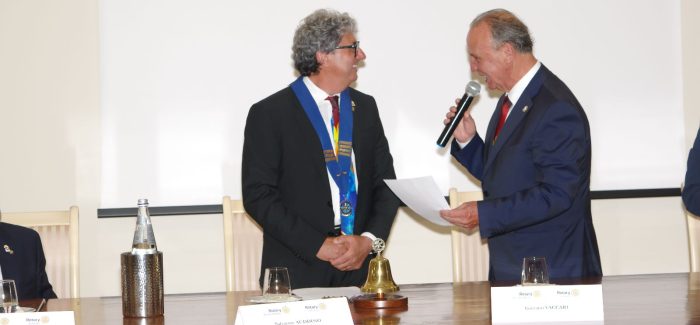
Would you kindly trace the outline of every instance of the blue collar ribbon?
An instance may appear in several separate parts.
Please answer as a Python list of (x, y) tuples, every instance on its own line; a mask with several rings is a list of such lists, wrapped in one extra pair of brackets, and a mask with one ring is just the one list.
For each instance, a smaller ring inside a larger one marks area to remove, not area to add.
[[(354, 214), (356, 203), (356, 193), (354, 181), (354, 172), (351, 170), (352, 166), (352, 139), (353, 121), (352, 102), (347, 88), (340, 93), (340, 126), (338, 144), (338, 153), (337, 158), (333, 148), (331, 140), (318, 107), (310, 92), (303, 81), (303, 77), (299, 77), (290, 86), (303, 107), (305, 112), (316, 132), (321, 143), (325, 158), (326, 165), (329, 172), (338, 187), (340, 191), (341, 207), (341, 220), (349, 214), (352, 216), (352, 223), (354, 223)], [(343, 234), (352, 234), (353, 226), (349, 226), (342, 225)]]

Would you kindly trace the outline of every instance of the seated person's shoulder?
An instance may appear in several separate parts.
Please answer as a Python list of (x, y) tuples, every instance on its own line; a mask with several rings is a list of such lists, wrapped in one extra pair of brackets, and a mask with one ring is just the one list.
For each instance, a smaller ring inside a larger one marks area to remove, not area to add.
[(8, 223), (0, 222), (0, 228), (6, 235), (11, 237), (15, 239), (38, 238), (39, 234), (35, 230), (25, 227)]

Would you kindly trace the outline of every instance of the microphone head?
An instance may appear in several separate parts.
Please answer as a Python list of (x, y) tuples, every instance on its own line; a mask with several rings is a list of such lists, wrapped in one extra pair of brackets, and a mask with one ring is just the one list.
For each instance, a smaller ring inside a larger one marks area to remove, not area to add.
[(467, 84), (465, 92), (470, 96), (473, 97), (477, 96), (480, 92), (481, 88), (481, 85), (477, 82), (475, 81), (471, 81)]

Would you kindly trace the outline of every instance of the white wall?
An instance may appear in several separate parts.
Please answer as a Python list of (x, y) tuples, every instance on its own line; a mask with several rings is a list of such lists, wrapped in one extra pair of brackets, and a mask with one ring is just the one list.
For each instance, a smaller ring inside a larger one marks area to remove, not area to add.
[[(161, 205), (210, 204), (211, 198), (226, 195), (240, 197), (240, 167), (243, 129), (249, 106), (290, 83), (295, 78), (289, 51), (293, 32), (300, 19), (318, 7), (326, 6), (349, 12), (358, 20), (358, 37), (367, 56), (358, 74), (357, 88), (376, 97), (399, 177), (432, 175), (444, 193), (451, 187), (476, 187), (452, 161), (447, 149), (437, 149), (435, 143), (446, 108), (462, 93), (467, 80), (479, 78), (469, 73), (465, 45), (468, 23), (476, 13), (502, 5), (519, 14), (528, 25), (535, 41), (535, 55), (567, 83), (586, 110), (592, 131), (593, 153), (591, 188), (597, 190), (677, 187), (681, 180), (684, 155), (680, 20), (680, 0), (621, 0), (551, 1), (545, 0), (459, 1), (387, 0), (376, 2), (332, 0), (308, 0), (300, 2), (261, 0), (254, 5), (240, 1), (216, 0), (149, 0), (100, 0), (100, 41), (102, 133), (101, 206), (105, 208), (132, 206), (136, 197), (148, 197), (152, 203)], [(484, 90), (470, 109), (483, 135), (499, 94)]]
[(700, 42), (697, 37), (700, 30), (700, 23), (697, 18), (700, 12), (700, 2), (689, 0), (681, 1), (682, 7), (682, 31), (681, 31), (683, 51), (683, 94), (685, 118), (686, 141), (687, 147), (692, 146), (694, 140), (700, 123), (700, 90), (700, 56)]
[(95, 258), (115, 244), (103, 241), (96, 214), (100, 201), (100, 160), (101, 156), (99, 90), (100, 82), (99, 67), (97, 4), (94, 0), (36, 0), (22, 1), (0, 0), (0, 209), (7, 211), (18, 211), (67, 209), (71, 205), (79, 205), (81, 212), (81, 291), (87, 295), (100, 295), (104, 292), (100, 284), (100, 266)]
[[(61, 209), (77, 203), (81, 211), (81, 292), (83, 296), (119, 295), (119, 253), (129, 249), (134, 225), (134, 218), (97, 219), (96, 210), (105, 198), (101, 196), (103, 156), (106, 144), (101, 142), (102, 128), (100, 84), (108, 81), (100, 73), (99, 13), (95, 0), (28, 0), (22, 1), (0, 0), (0, 184), (0, 209), (11, 211)], [(686, 232), (679, 198), (593, 201), (593, 209), (605, 274), (680, 272), (688, 271)], [(166, 293), (224, 291), (222, 230), (220, 215), (153, 217), (159, 248), (164, 251)], [(451, 281), (449, 232), (421, 225), (411, 213), (401, 212), (397, 218), (387, 251), (397, 283), (434, 282)], [(686, 144), (690, 145), (700, 122), (698, 84), (700, 43), (695, 36), (700, 28), (700, 5), (691, 0), (682, 0), (683, 78), (683, 101), (686, 129)], [(464, 174), (457, 171), (445, 177), (463, 178)], [(196, 285), (190, 281), (193, 274), (201, 280)], [(464, 25), (474, 14), (465, 14)], [(212, 198), (209, 204), (218, 203), (219, 198)], [(362, 22), (370, 18), (356, 17)]]

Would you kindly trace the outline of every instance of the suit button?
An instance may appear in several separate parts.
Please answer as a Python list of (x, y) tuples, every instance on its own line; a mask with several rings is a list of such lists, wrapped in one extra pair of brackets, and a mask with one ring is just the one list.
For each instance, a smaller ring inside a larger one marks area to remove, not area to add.
[(483, 195), (484, 197), (488, 197), (489, 196), (488, 191), (483, 191)]
[(327, 206), (332, 208), (332, 202), (331, 201), (327, 201)]

